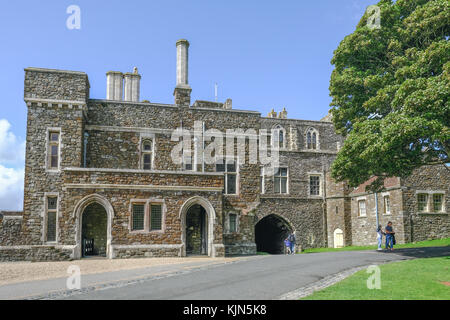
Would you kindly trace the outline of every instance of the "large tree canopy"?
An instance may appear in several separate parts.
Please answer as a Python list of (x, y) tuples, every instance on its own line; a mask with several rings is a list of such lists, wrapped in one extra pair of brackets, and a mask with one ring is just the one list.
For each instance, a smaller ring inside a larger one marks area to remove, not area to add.
[(382, 0), (377, 5), (380, 9), (380, 28), (371, 28), (370, 24), (376, 11), (367, 11), (359, 22), (354, 33), (346, 36), (337, 49), (331, 62), (335, 67), (330, 80), (331, 111), (337, 132), (347, 137), (332, 167), (332, 176), (339, 181), (348, 180), (351, 186), (356, 186), (373, 176), (383, 177), (392, 176), (404, 177), (410, 174), (412, 170), (426, 164), (448, 163), (450, 150), (450, 107), (449, 102), (450, 80), (450, 46), (449, 42), (450, 16), (449, 0)]

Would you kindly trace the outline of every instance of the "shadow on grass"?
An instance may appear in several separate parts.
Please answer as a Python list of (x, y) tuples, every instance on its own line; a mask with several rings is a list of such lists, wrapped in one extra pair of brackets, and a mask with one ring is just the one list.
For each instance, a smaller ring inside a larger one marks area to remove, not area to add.
[(442, 257), (446, 257), (446, 259), (450, 259), (450, 246), (444, 247), (429, 247), (413, 248), (409, 248), (397, 249), (391, 252), (382, 251), (387, 254), (391, 254), (391, 253), (402, 256), (414, 258), (425, 258)]

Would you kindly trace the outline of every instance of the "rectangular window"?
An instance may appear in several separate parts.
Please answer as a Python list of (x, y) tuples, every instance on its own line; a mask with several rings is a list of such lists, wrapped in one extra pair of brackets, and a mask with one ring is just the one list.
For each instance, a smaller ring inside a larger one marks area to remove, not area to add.
[(418, 194), (418, 211), (420, 212), (424, 212), (428, 211), (428, 195), (426, 194)]
[(389, 214), (390, 212), (390, 197), (388, 196), (384, 196), (384, 212), (385, 214)]
[(158, 230), (162, 230), (162, 206), (160, 205), (152, 204), (151, 206), (150, 215), (151, 213), (150, 222), (150, 229), (151, 231)]
[(47, 197), (47, 220), (46, 241), (49, 242), (54, 242), (56, 241), (56, 237), (57, 215), (57, 197)]
[(237, 232), (237, 215), (235, 214), (229, 214), (229, 232)]
[(144, 230), (144, 223), (145, 209), (145, 205), (143, 204), (133, 204), (132, 209), (132, 229), (133, 231)]
[(48, 168), (51, 169), (58, 169), (59, 165), (59, 145), (60, 133), (55, 131), (51, 131), (50, 133), (49, 131), (48, 142)]
[(310, 176), (310, 195), (316, 196), (320, 195), (320, 176), (314, 175), (316, 176)]
[(366, 204), (365, 200), (362, 200), (358, 201), (359, 216), (361, 217), (365, 217), (366, 215)]
[(284, 194), (288, 193), (287, 192), (288, 168), (278, 168), (275, 172), (274, 179), (274, 193)]
[(443, 194), (433, 194), (433, 211), (436, 212), (440, 212), (444, 211), (443, 208)]
[(232, 160), (229, 160), (225, 162), (227, 163), (217, 163), (216, 166), (216, 172), (224, 172), (225, 174), (225, 193), (228, 194), (237, 194), (237, 168), (236, 161)]

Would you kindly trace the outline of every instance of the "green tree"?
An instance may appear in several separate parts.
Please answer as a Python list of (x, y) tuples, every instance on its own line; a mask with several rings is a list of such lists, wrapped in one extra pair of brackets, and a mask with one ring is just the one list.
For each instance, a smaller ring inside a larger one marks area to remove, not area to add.
[(380, 28), (372, 28), (375, 11), (367, 10), (357, 26), (355, 32), (345, 37), (336, 50), (331, 62), (335, 67), (330, 80), (331, 110), (336, 131), (347, 138), (332, 167), (332, 176), (339, 181), (348, 180), (351, 186), (356, 186), (373, 176), (378, 176), (378, 187), (383, 177), (394, 176), (407, 177), (414, 169), (423, 165), (440, 163), (444, 165), (449, 162), (450, 142), (450, 107), (449, 102), (450, 80), (450, 46), (449, 42), (450, 20), (450, 0), (382, 0), (377, 4), (380, 14)]

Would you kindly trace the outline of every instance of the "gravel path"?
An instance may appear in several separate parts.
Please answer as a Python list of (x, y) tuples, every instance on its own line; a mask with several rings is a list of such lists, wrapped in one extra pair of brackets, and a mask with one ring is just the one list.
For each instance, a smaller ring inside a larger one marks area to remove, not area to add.
[(52, 262), (12, 262), (0, 263), (0, 286), (8, 284), (32, 281), (66, 277), (68, 276), (67, 270), (70, 265), (77, 265), (80, 269), (82, 274), (92, 274), (116, 271), (136, 269), (156, 266), (184, 264), (193, 262), (200, 263), (213, 263), (231, 262), (240, 258), (220, 258), (198, 257), (179, 258), (175, 257), (173, 258), (150, 258), (128, 259), (114, 259), (112, 260), (100, 258), (92, 258), (72, 261)]

